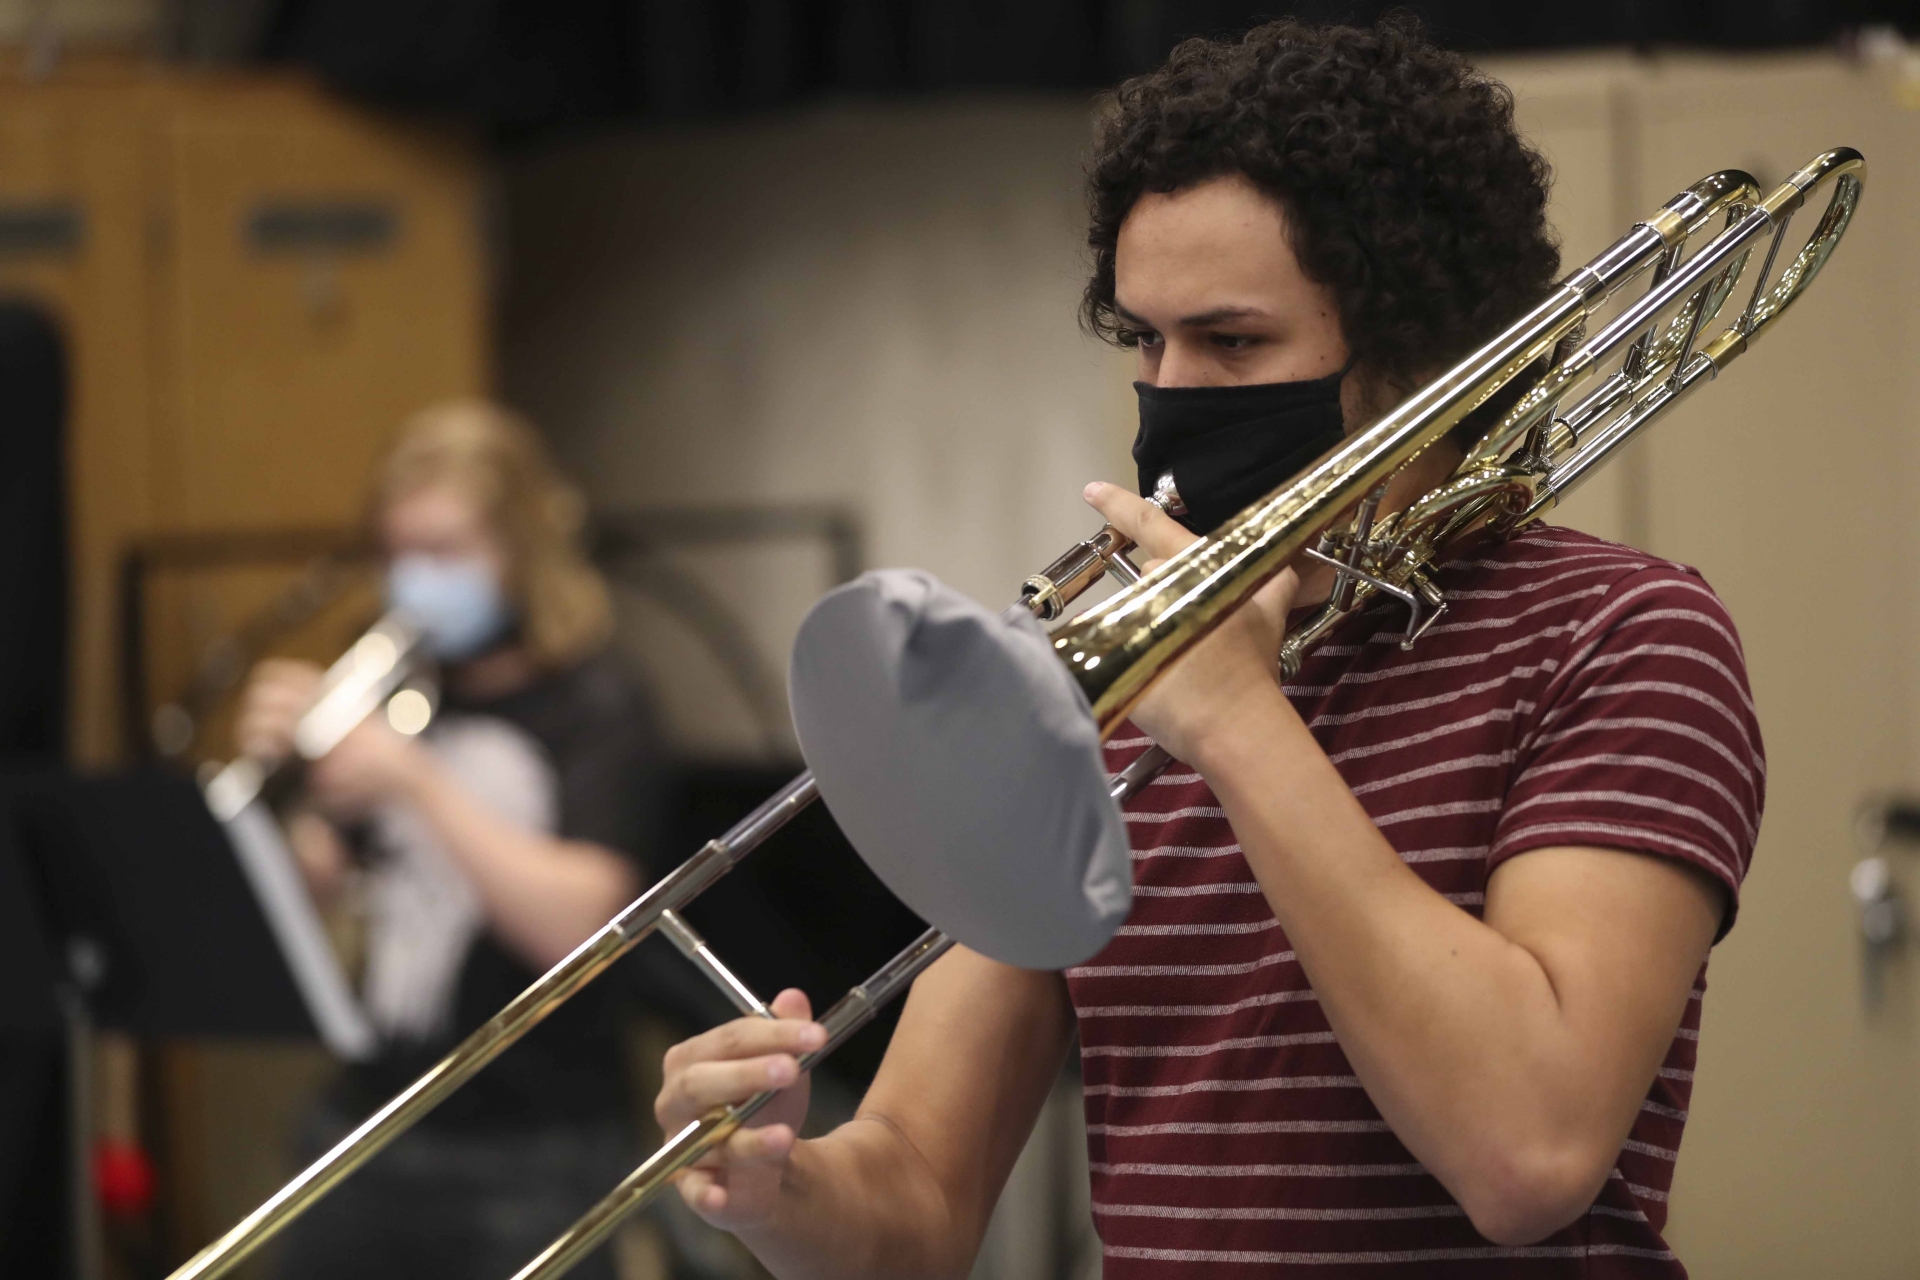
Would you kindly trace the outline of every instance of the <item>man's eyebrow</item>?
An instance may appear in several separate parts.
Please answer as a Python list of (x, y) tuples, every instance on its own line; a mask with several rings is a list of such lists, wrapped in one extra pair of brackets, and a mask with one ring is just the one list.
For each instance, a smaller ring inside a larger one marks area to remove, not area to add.
[[(1269, 314), (1259, 307), (1226, 305), (1182, 317), (1177, 323), (1180, 328), (1202, 328), (1227, 321), (1252, 318), (1267, 318)], [(1115, 314), (1127, 324), (1138, 328), (1149, 329), (1153, 327), (1147, 320), (1133, 312), (1124, 305), (1116, 301), (1114, 306)]]
[(1265, 318), (1268, 313), (1258, 307), (1240, 306), (1223, 306), (1182, 317), (1178, 323), (1184, 328), (1197, 328), (1206, 327), (1226, 321), (1251, 318)]

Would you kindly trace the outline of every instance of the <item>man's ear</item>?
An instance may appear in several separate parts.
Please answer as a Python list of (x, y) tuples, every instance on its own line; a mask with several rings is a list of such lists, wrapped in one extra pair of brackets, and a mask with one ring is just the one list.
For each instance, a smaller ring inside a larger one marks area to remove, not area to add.
[(1368, 427), (1390, 408), (1404, 398), (1411, 388), (1399, 386), (1399, 380), (1386, 378), (1365, 362), (1356, 363), (1342, 381), (1341, 398), (1345, 435), (1351, 436)]
[[(1350, 371), (1342, 387), (1342, 400), (1345, 432), (1349, 437), (1371, 425), (1450, 366), (1439, 366), (1407, 376), (1387, 375), (1361, 361)], [(1497, 418), (1497, 414), (1486, 421), (1488, 425)], [(1477, 420), (1478, 410), (1469, 420)]]

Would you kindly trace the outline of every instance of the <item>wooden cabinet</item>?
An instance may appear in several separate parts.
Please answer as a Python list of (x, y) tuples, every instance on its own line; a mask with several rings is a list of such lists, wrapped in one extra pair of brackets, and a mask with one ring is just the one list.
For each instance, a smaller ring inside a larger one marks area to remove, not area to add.
[[(57, 316), (69, 339), (73, 392), (68, 444), (72, 573), (72, 740), (81, 763), (113, 760), (125, 740), (117, 666), (116, 568), (130, 540), (143, 535), (349, 525), (357, 518), (368, 472), (401, 418), (434, 399), (488, 389), (480, 168), (461, 138), (347, 107), (300, 79), (180, 74), (113, 62), (72, 65), (48, 80), (0, 79), (0, 292), (37, 298)], [(154, 614), (149, 661), (160, 689), (186, 669), (196, 637), (231, 623), (241, 597), (256, 598), (269, 584), (196, 587)]]
[[(67, 339), (69, 371), (70, 737), (78, 764), (112, 763), (145, 724), (126, 724), (118, 579), (129, 546), (158, 534), (214, 535), (350, 525), (358, 519), (369, 472), (402, 418), (435, 399), (489, 389), (480, 163), (462, 138), (353, 109), (298, 78), (179, 73), (112, 59), (71, 61), (39, 82), (0, 67), (0, 294), (34, 299), (56, 318)], [(303, 1046), (170, 1045), (154, 1056), (153, 1096), (161, 1105), (145, 1126), (164, 1163), (163, 1250), (181, 1256), (270, 1191), (287, 1173), (290, 1125), (326, 1064)], [(205, 645), (285, 586), (294, 565), (165, 576), (146, 595), (142, 676), (158, 698), (177, 694)], [(311, 657), (331, 658), (352, 619), (327, 616), (329, 635), (306, 637)]]

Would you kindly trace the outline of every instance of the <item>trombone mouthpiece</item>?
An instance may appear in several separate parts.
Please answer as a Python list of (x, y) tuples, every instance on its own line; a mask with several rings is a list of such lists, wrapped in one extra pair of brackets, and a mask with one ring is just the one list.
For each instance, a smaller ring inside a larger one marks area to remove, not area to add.
[(1168, 515), (1176, 518), (1187, 514), (1188, 507), (1180, 495), (1172, 472), (1168, 471), (1160, 476), (1149, 499), (1163, 510)]

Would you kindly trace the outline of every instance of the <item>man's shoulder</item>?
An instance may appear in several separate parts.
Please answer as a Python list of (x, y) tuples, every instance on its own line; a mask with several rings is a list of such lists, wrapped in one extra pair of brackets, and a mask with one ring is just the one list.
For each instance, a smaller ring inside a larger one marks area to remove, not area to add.
[(1555, 666), (1587, 656), (1594, 645), (1627, 629), (1655, 644), (1704, 628), (1716, 634), (1715, 646), (1737, 660), (1740, 646), (1730, 614), (1715, 592), (1693, 567), (1570, 528), (1536, 524), (1502, 541), (1485, 541), (1438, 566), (1434, 579), (1448, 600), (1448, 617), (1433, 630), (1463, 652), (1483, 649), (1517, 657), (1520, 648), (1545, 645), (1556, 651)]
[(1438, 567), (1437, 579), (1449, 598), (1463, 604), (1477, 600), (1494, 609), (1506, 604), (1538, 611), (1550, 601), (1560, 601), (1575, 612), (1592, 612), (1627, 589), (1639, 594), (1673, 589), (1710, 598), (1714, 596), (1697, 569), (1569, 527), (1535, 524), (1503, 540), (1482, 542)]
[(1573, 570), (1594, 574), (1618, 576), (1647, 571), (1699, 578), (1698, 571), (1633, 547), (1569, 527), (1534, 523), (1505, 538), (1477, 543), (1464, 554), (1441, 565), (1444, 573), (1496, 573), (1505, 576), (1549, 576)]
[(1684, 650), (1709, 657), (1719, 674), (1739, 685), (1745, 700), (1745, 657), (1736, 625), (1724, 602), (1696, 568), (1569, 528), (1533, 525), (1500, 544), (1488, 544), (1442, 567), (1441, 578), (1455, 621), (1470, 629), (1507, 623), (1511, 632), (1523, 631), (1551, 641), (1558, 653), (1554, 664), (1565, 679), (1590, 662), (1608, 666), (1634, 654)]

